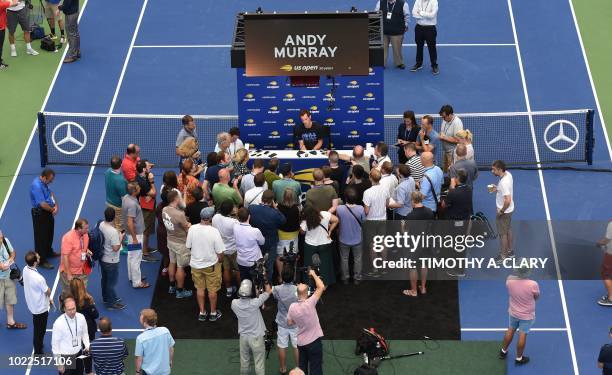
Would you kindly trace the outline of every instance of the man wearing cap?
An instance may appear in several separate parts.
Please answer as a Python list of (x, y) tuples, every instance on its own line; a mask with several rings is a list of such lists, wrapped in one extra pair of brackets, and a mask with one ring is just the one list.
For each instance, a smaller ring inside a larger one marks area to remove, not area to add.
[(238, 292), (239, 298), (232, 301), (231, 308), (238, 320), (238, 333), (240, 336), (240, 375), (251, 374), (250, 365), (251, 351), (253, 354), (253, 360), (255, 367), (255, 375), (265, 375), (265, 336), (266, 328), (261, 311), (261, 307), (270, 296), (273, 291), (269, 283), (265, 282), (265, 291), (256, 298), (252, 297), (253, 286), (251, 280), (246, 279), (241, 282), (240, 287)]
[(516, 270), (516, 275), (512, 275), (508, 276), (506, 283), (509, 295), (509, 326), (505, 334), (503, 341), (503, 345), (499, 353), (499, 359), (506, 359), (508, 352), (508, 348), (513, 339), (515, 332), (519, 330), (519, 339), (517, 343), (517, 349), (515, 363), (517, 365), (523, 365), (529, 362), (529, 357), (523, 355), (526, 343), (527, 335), (535, 321), (535, 315), (536, 301), (540, 295), (539, 287), (537, 282), (529, 279), (530, 269), (527, 267), (522, 267)]
[[(606, 344), (601, 347), (597, 362), (598, 362), (598, 366), (602, 371), (602, 375), (612, 375), (612, 343)], [(612, 340), (612, 327), (610, 327), (609, 332), (609, 336)]]
[[(206, 207), (201, 210), (200, 214), (201, 222), (189, 228), (186, 240), (186, 247), (191, 251), (191, 256), (190, 263), (192, 278), (197, 291), (197, 300), (200, 310), (198, 318), (199, 322), (208, 320), (212, 322), (217, 321), (222, 315), (220, 310), (217, 310), (217, 292), (221, 287), (221, 263), (225, 247), (220, 232), (211, 225), (214, 214), (214, 208), (210, 207)], [(207, 289), (210, 303), (210, 313), (208, 316), (205, 306), (205, 295)]]

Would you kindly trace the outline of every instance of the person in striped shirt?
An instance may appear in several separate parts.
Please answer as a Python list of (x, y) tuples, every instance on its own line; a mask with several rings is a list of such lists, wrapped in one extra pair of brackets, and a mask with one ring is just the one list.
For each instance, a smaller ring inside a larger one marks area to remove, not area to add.
[(417, 153), (416, 147), (414, 143), (407, 143), (404, 147), (405, 154), (407, 159), (406, 165), (410, 166), (410, 173), (413, 178), (418, 185), (423, 177), (424, 169), (420, 157)]
[(98, 327), (102, 335), (90, 344), (90, 352), (95, 368), (97, 375), (120, 375), (125, 373), (124, 361), (128, 354), (128, 350), (126, 344), (123, 339), (112, 336), (112, 326), (110, 318), (103, 317), (99, 320)]

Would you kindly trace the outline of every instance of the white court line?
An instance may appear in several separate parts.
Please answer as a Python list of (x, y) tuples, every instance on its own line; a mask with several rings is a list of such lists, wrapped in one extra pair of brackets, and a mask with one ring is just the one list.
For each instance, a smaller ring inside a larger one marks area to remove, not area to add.
[[(145, 330), (141, 328), (137, 329), (117, 329), (113, 328), (112, 331), (115, 332), (142, 332)], [(52, 332), (52, 329), (46, 329), (46, 332)], [(533, 328), (532, 330), (534, 330)]]
[[(0, 217), (2, 217), (11, 195), (17, 179), (21, 171), (23, 164), (32, 141), (38, 127), (38, 117), (32, 129), (25, 148), (22, 154), (15, 173), (12, 178), (1, 207), (0, 208)], [(66, 45), (62, 54), (48, 90), (42, 105), (40, 111), (44, 111), (54, 87), (64, 60), (68, 51), (68, 45)], [(76, 22), (80, 23), (81, 18), (87, 6), (88, 0), (84, 0), (84, 1), (81, 7), (81, 11)], [(26, 370), (25, 374), (28, 375), (31, 371), (32, 367), (30, 364)], [(30, 356), (34, 356), (34, 352), (33, 348)]]
[[(462, 333), (463, 332), (504, 332), (509, 328), (461, 328)], [(531, 331), (542, 332), (564, 332), (568, 330), (565, 328), (531, 328), (530, 332)]]
[[(505, 332), (508, 328), (461, 328), (461, 332)], [(531, 331), (540, 332), (563, 332), (567, 330), (566, 328), (531, 328), (530, 332)], [(141, 328), (137, 329), (117, 329), (113, 328), (112, 331), (115, 332), (142, 332), (145, 330)], [(52, 329), (47, 329), (46, 332), (52, 332)]]
[[(229, 48), (232, 46), (228, 44), (203, 44), (199, 45), (135, 45), (134, 48)], [(438, 47), (513, 47), (516, 45), (513, 43), (441, 43), (435, 45)], [(416, 47), (416, 44), (412, 43), (413, 44), (408, 43), (401, 46), (408, 47)]]
[[(111, 104), (108, 112), (109, 116), (113, 112), (116, 102), (129, 61), (134, 43), (136, 39), (148, 0), (144, 0), (143, 4), (129, 48), (127, 53)], [(93, 164), (90, 168), (84, 189), (81, 197), (79, 203), (75, 217), (75, 222), (79, 218), (93, 175), (96, 165), (103, 143), (110, 119), (110, 116), (105, 122), (94, 157)], [(59, 281), (59, 268), (58, 270), (52, 290), (51, 295), (52, 299), (54, 295)]]
[[(551, 244), (558, 283), (560, 291), (560, 295), (565, 324), (567, 329), (568, 342), (572, 359), (574, 374), (579, 375), (579, 370), (574, 345), (571, 327), (563, 284), (560, 271), (555, 239), (551, 221), (551, 217), (548, 202), (544, 178), (542, 169), (538, 169), (538, 173), (546, 216), (550, 242)], [(526, 106), (528, 112), (531, 112), (531, 108), (521, 54), (512, 6), (512, 0), (507, 0), (511, 21), (513, 33), (516, 45), (516, 50)], [(541, 168), (538, 146), (533, 121), (533, 116), (529, 115), (529, 120), (536, 159), (538, 168)]]
[[(129, 61), (131, 54), (140, 26), (148, 1), (149, 0), (144, 0), (132, 38), (121, 72), (108, 113), (112, 115), (122, 83)], [(89, 186), (91, 182), (96, 163), (102, 146), (110, 118), (109, 117), (106, 121), (102, 132), (99, 141), (94, 158), (93, 164), (90, 169), (76, 213), (74, 221), (78, 219), (81, 213), (87, 194)], [(52, 289), (50, 298), (53, 299), (58, 286), (60, 275), (58, 266), (58, 271), (55, 278)], [(31, 368), (30, 366), (26, 371), (25, 375), (29, 375)], [(82, 10), (81, 15), (84, 13)]]
[(574, 9), (572, 0), (569, 0), (569, 3), (571, 11), (581, 50), (587, 71), (592, 91), (596, 104), (600, 121), (607, 146), (609, 155), (612, 161), (612, 148), (610, 140), (605, 123), (598, 96), (590, 68), (587, 56), (585, 50), (579, 27)]

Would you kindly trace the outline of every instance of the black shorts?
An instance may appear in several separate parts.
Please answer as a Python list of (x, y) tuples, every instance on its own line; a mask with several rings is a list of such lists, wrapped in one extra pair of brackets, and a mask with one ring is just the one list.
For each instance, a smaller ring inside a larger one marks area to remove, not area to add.
[(14, 34), (18, 25), (20, 25), (22, 31), (26, 32), (30, 32), (31, 30), (29, 19), (29, 10), (26, 5), (22, 10), (16, 11), (7, 10), (7, 27), (10, 34)]

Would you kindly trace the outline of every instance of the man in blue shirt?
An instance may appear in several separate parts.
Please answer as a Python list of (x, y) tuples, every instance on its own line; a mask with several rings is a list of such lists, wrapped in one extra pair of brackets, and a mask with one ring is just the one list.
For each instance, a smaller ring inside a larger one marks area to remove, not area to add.
[(59, 207), (56, 199), (54, 193), (50, 190), (48, 185), (52, 183), (55, 177), (55, 172), (51, 169), (46, 168), (42, 171), (40, 176), (35, 178), (32, 183), (30, 189), (30, 196), (32, 208), (31, 211), (34, 234), (35, 250), (40, 255), (40, 262), (39, 266), (46, 269), (52, 269), (55, 267), (49, 263), (48, 259), (60, 255), (52, 251), (52, 246), (54, 234), (54, 218), (58, 211)]
[(140, 321), (144, 329), (142, 333), (137, 336), (135, 348), (135, 370), (136, 374), (149, 375), (169, 375), (173, 364), (174, 348), (175, 342), (167, 328), (163, 327), (157, 327), (157, 313), (152, 309), (143, 309), (140, 315)]
[(421, 118), (421, 129), (419, 133), (417, 138), (416, 145), (417, 151), (422, 152), (428, 151), (433, 153), (437, 148), (439, 144), (440, 140), (439, 135), (433, 128), (433, 117), (426, 115)]
[(122, 338), (112, 337), (112, 326), (110, 318), (106, 317), (102, 317), (99, 321), (98, 326), (101, 336), (90, 343), (90, 352), (95, 368), (97, 375), (112, 375), (121, 374), (125, 372), (124, 361), (128, 354), (128, 350), (125, 342)]
[(416, 190), (416, 185), (415, 181), (411, 175), (411, 171), (409, 166), (405, 164), (401, 164), (398, 168), (398, 177), (400, 181), (392, 196), (392, 200), (389, 202), (388, 207), (394, 209), (394, 220), (406, 220), (406, 216), (412, 211), (411, 193)]
[(432, 153), (426, 151), (421, 154), (421, 159), (424, 169), (424, 175), (421, 181), (420, 190), (424, 197), (423, 202), (423, 206), (430, 208), (435, 214), (437, 211), (437, 205), (440, 198), (441, 188), (443, 181), (443, 172), (438, 166), (434, 165), (434, 157)]
[(272, 190), (267, 190), (262, 193), (261, 203), (258, 205), (250, 205), (248, 209), (250, 213), (250, 224), (261, 231), (265, 239), (265, 243), (261, 246), (262, 254), (268, 253), (268, 258), (266, 264), (266, 268), (268, 280), (272, 283), (275, 260), (277, 256), (277, 245), (279, 240), (278, 233), (278, 228), (286, 223), (286, 218), (281, 212), (276, 209), (276, 205), (274, 201), (274, 194)]

